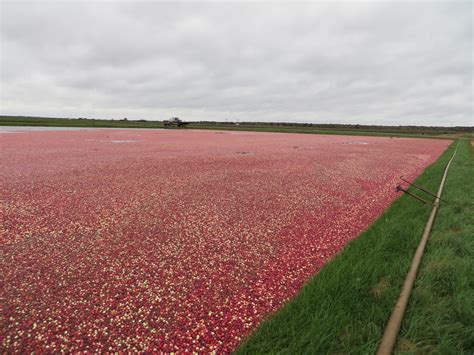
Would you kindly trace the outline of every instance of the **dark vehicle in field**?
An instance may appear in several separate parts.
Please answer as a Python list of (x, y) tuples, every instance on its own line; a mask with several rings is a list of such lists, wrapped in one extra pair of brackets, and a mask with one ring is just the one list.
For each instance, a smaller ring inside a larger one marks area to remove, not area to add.
[(178, 127), (183, 126), (188, 124), (188, 122), (184, 122), (177, 117), (173, 117), (168, 120), (164, 120), (163, 123), (166, 126), (174, 126)]

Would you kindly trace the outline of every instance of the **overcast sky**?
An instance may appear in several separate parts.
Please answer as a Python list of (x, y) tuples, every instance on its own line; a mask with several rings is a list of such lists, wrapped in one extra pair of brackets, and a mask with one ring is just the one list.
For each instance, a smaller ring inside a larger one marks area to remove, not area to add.
[(441, 125), (473, 125), (473, 2), (423, 2), (289, 3), (253, 2), (237, 3), (189, 3), (90, 1), (1, 1), (1, 71), (0, 114), (142, 119), (164, 119), (174, 115), (189, 120), (265, 121)]

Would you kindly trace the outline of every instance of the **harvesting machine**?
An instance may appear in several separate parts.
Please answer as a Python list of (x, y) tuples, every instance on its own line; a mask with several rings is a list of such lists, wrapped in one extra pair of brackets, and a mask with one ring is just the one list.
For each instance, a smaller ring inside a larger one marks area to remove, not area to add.
[(164, 120), (163, 123), (166, 126), (174, 126), (178, 127), (183, 126), (188, 124), (188, 122), (184, 122), (177, 117), (173, 117), (168, 120)]

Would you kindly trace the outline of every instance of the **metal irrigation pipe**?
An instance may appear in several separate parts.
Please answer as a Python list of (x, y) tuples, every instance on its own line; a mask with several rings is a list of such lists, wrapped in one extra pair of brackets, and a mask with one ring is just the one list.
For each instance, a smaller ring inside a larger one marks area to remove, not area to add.
[(440, 201), (447, 203), (448, 203), (446, 200), (442, 199), (437, 195), (433, 192), (427, 189), (422, 186), (415, 184), (415, 183), (405, 179), (404, 178), (403, 176), (400, 176), (400, 179), (405, 182), (419, 190), (420, 190), (434, 197), (438, 197)]
[(431, 203), (418, 196), (401, 187), (402, 186), (397, 186), (396, 189), (397, 192), (401, 191), (410, 196), (420, 201), (425, 204), (429, 203)]
[(408, 302), (422, 257), (439, 206), (440, 196), (441, 196), (449, 168), (458, 148), (459, 141), (452, 156), (446, 166), (443, 175), (434, 204), (433, 208), (425, 226), (425, 228), (411, 265), (401, 290), (399, 297), (390, 317), (386, 327), (380, 344), (376, 354), (379, 355), (388, 355), (392, 353)]

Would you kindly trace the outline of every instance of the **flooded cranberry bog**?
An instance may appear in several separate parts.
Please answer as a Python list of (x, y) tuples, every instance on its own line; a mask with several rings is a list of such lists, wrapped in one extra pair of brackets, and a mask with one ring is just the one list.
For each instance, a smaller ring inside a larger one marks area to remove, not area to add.
[(139, 350), (230, 352), (267, 317), (296, 295), (304, 283), (383, 212), (398, 195), (395, 189), (401, 175), (413, 180), (449, 146), (447, 140), (183, 130), (103, 130), (23, 132), (0, 132), (2, 168), (0, 172), (0, 242), (2, 255), (0, 259), (2, 312), (1, 342), (3, 351), (75, 351)]

